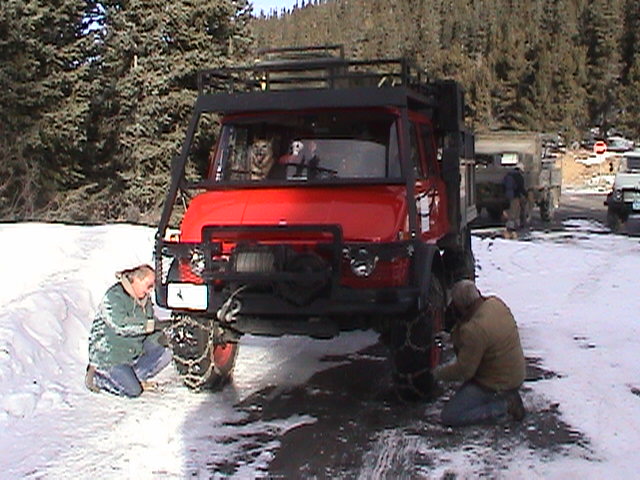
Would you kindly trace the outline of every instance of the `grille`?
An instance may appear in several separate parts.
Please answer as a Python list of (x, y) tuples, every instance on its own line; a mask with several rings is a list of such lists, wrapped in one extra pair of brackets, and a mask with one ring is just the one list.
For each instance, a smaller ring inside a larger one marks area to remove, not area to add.
[(623, 200), (626, 202), (632, 202), (635, 200), (640, 200), (640, 192), (636, 190), (624, 190), (623, 193)]

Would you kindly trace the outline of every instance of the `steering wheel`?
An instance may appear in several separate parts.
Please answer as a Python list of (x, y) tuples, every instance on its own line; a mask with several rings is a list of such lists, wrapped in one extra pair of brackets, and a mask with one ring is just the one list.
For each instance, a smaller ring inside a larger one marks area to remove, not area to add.
[[(297, 177), (304, 177), (304, 179), (326, 179), (338, 177), (338, 171), (311, 164), (297, 163), (284, 163), (279, 165), (283, 165), (288, 173), (289, 168), (295, 168), (295, 173), (292, 175), (287, 174), (287, 178), (291, 179)], [(306, 175), (302, 173), (306, 173)]]

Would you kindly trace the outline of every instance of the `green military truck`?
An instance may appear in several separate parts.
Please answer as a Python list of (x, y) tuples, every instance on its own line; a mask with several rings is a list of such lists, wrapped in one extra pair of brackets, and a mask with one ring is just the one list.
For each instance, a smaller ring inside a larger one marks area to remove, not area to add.
[(502, 181), (507, 172), (519, 165), (521, 166), (529, 201), (526, 214), (528, 220), (534, 203), (539, 207), (541, 220), (550, 222), (559, 204), (562, 178), (560, 167), (556, 165), (556, 158), (546, 155), (543, 147), (542, 134), (534, 132), (504, 131), (495, 131), (484, 133), (477, 133), (475, 138), (476, 182), (476, 204), (479, 215), (484, 208), (493, 220), (502, 220), (503, 212), (509, 207)]

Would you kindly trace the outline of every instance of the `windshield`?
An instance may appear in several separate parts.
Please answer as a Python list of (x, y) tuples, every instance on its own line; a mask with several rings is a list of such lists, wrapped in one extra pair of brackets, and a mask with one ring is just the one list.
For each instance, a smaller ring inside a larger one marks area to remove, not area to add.
[(214, 162), (209, 178), (216, 182), (307, 181), (331, 181), (335, 179), (400, 179), (400, 165), (397, 138), (396, 116), (386, 110), (333, 110), (309, 113), (300, 112), (252, 116), (236, 116), (224, 121), (215, 151)]
[(622, 163), (622, 167), (621, 171), (629, 173), (635, 173), (640, 172), (640, 155), (634, 156), (630, 155), (626, 155), (624, 158), (625, 161)]

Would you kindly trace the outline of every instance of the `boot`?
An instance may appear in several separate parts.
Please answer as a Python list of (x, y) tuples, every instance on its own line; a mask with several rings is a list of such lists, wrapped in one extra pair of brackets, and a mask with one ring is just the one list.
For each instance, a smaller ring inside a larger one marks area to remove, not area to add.
[(513, 390), (507, 393), (507, 412), (510, 417), (515, 421), (520, 421), (524, 418), (525, 414), (525, 409), (520, 395), (518, 390)]
[(96, 368), (92, 365), (88, 365), (87, 368), (85, 378), (85, 384), (87, 388), (91, 391), (96, 393), (100, 391), (99, 387), (95, 383), (95, 374)]
[(506, 229), (503, 233), (503, 237), (506, 239), (517, 239), (517, 234), (514, 230)]
[(157, 392), (160, 391), (160, 387), (158, 383), (158, 382), (151, 380), (141, 380), (140, 383), (143, 390), (144, 391), (153, 391)]

